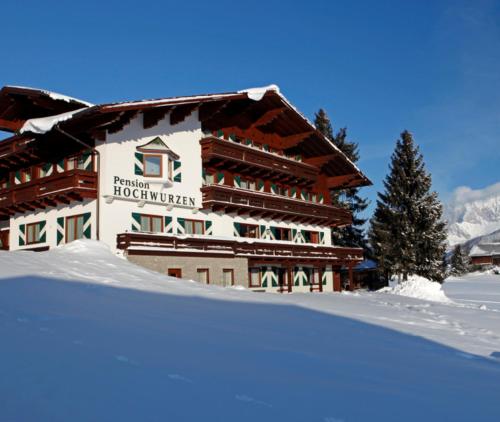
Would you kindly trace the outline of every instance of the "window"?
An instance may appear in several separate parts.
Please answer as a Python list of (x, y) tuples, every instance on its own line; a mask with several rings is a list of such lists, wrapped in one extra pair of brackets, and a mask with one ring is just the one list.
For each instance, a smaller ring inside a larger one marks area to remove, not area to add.
[(162, 177), (162, 155), (156, 155), (144, 154), (143, 158), (144, 162), (144, 176), (149, 177)]
[(239, 229), (239, 233), (241, 237), (252, 238), (258, 238), (259, 236), (258, 225), (240, 224)]
[(305, 231), (303, 232), (304, 236), (304, 239), (306, 243), (318, 244), (319, 242), (319, 233), (315, 231)]
[(147, 215), (140, 215), (140, 221), (141, 231), (146, 232), (150, 232), (159, 233), (163, 232), (163, 217), (159, 216)]
[(197, 270), (197, 281), (204, 284), (209, 284), (209, 269), (205, 268), (200, 268), (198, 269)]
[(199, 220), (192, 220), (186, 219), (184, 222), (185, 233), (188, 234), (204, 234), (204, 222)]
[(256, 190), (256, 185), (255, 181), (247, 178), (241, 178), (240, 181), (240, 188), (244, 189), (255, 190)]
[(34, 223), (30, 224), (26, 224), (26, 244), (31, 245), (29, 244), (34, 244), (42, 242), (41, 241), (41, 235), (40, 237), (41, 229), (41, 224), (39, 223)]
[(261, 287), (261, 278), (260, 269), (258, 268), (250, 268), (249, 271), (249, 287)]
[(179, 268), (168, 268), (167, 273), (167, 275), (171, 277), (182, 278), (182, 270)]
[(232, 269), (223, 269), (223, 276), (222, 285), (225, 287), (234, 285), (234, 270)]
[(292, 240), (291, 229), (287, 228), (279, 227), (275, 227), (271, 229), (274, 233), (275, 239), (278, 240), (290, 241)]
[(72, 216), (66, 218), (66, 242), (68, 243), (75, 240), (83, 238), (83, 234), (84, 218), (82, 214), (78, 216)]

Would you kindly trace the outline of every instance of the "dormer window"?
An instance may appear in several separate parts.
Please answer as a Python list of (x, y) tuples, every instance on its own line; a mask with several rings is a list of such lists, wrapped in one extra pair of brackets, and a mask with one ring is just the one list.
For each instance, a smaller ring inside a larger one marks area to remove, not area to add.
[[(136, 159), (138, 155), (142, 157), (142, 175), (145, 177), (156, 177), (161, 178), (166, 176), (169, 181), (174, 181), (181, 182), (179, 156), (172, 151), (158, 136), (148, 143), (137, 148)], [(165, 166), (167, 170), (165, 175), (162, 167)]]
[(162, 155), (144, 154), (143, 158), (144, 162), (144, 177), (162, 177)]

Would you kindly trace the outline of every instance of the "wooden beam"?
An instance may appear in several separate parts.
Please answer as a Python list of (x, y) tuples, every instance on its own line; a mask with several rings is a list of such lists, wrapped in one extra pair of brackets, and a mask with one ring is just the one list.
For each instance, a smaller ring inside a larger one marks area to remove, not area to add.
[(275, 119), (286, 110), (286, 107), (278, 107), (280, 108), (272, 109), (268, 110), (255, 121), (248, 126), (244, 127), (241, 128), (243, 129), (250, 129), (265, 125), (269, 123)]
[(175, 125), (182, 122), (183, 121), (198, 107), (198, 103), (191, 103), (193, 104), (188, 104), (180, 105), (176, 107), (171, 111), (170, 116), (170, 123), (171, 125)]
[(225, 108), (229, 104), (228, 100), (221, 102), (220, 101), (216, 102), (204, 103), (200, 105), (199, 114), (200, 121), (203, 123), (210, 119)]
[(338, 157), (338, 154), (328, 154), (328, 155), (306, 158), (303, 160), (305, 163), (313, 165), (317, 167), (321, 167), (322, 166), (328, 162)]
[(12, 120), (0, 119), (0, 129), (3, 130), (12, 132), (16, 132), (21, 129), (25, 121), (21, 120)]
[(337, 176), (327, 177), (326, 180), (326, 184), (328, 188), (332, 189), (337, 188), (341, 189), (347, 187), (349, 187), (351, 183), (357, 179), (359, 177), (355, 174), (350, 174), (348, 175)]
[(159, 107), (143, 111), (143, 128), (148, 129), (153, 127), (157, 125), (159, 121), (163, 119), (169, 111), (171, 107)]
[(284, 137), (281, 137), (278, 142), (279, 146), (279, 148), (284, 149), (286, 149), (291, 148), (296, 146), (303, 141), (316, 132), (312, 131), (306, 131), (308, 132), (304, 132)]

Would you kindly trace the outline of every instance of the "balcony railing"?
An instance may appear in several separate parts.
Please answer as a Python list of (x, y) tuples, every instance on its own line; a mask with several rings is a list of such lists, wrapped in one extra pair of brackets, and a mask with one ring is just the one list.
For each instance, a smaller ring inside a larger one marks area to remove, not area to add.
[(348, 210), (328, 205), (313, 203), (309, 203), (299, 200), (282, 196), (245, 190), (219, 185), (209, 185), (201, 188), (203, 208), (215, 211), (223, 211), (227, 213), (247, 214), (251, 216), (256, 216), (273, 218), (305, 223), (335, 226), (344, 226), (352, 223), (352, 215)]
[(73, 201), (80, 201), (86, 198), (97, 198), (97, 175), (95, 172), (80, 170), (72, 170), (62, 173), (56, 174), (43, 178), (33, 180), (27, 183), (12, 186), (6, 189), (0, 190), (0, 213), (5, 214), (12, 214), (16, 212), (23, 212), (29, 210), (42, 209), (48, 206), (55, 206), (60, 203), (68, 204)]
[(212, 239), (208, 236), (202, 237), (194, 237), (163, 235), (148, 233), (133, 232), (117, 234), (117, 249), (127, 250), (129, 254), (165, 255), (188, 254), (192, 256), (205, 256), (246, 257), (253, 263), (269, 261), (288, 261), (296, 264), (314, 261), (326, 264), (351, 265), (363, 259), (363, 250), (358, 248), (350, 248), (305, 244), (297, 244), (274, 242), (245, 241), (245, 238), (233, 239), (224, 239), (218, 238)]
[(227, 162), (231, 162), (234, 166), (234, 170), (246, 174), (251, 174), (254, 176), (261, 176), (265, 175), (278, 181), (292, 180), (296, 183), (310, 183), (315, 181), (318, 175), (319, 171), (315, 166), (297, 161), (293, 159), (264, 151), (248, 146), (214, 137), (206, 137), (200, 141), (202, 152), (202, 160), (205, 165), (223, 166)]

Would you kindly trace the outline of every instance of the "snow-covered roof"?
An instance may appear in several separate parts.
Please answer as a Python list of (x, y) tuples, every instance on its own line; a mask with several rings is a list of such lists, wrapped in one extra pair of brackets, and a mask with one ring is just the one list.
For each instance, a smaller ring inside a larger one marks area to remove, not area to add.
[(355, 271), (372, 270), (378, 269), (377, 268), (377, 264), (375, 261), (367, 259), (365, 259), (356, 265), (354, 268)]
[(90, 107), (95, 104), (76, 98), (65, 95), (55, 92), (47, 90), (37, 88), (11, 85), (8, 85), (4, 88), (11, 88), (35, 92), (43, 94), (55, 100), (59, 100), (67, 102), (73, 102), (82, 104)]
[(500, 243), (486, 243), (482, 244), (476, 245), (471, 249), (470, 255), (471, 257), (476, 256), (489, 256), (500, 255)]
[(49, 132), (57, 124), (64, 121), (71, 119), (73, 115), (87, 108), (79, 109), (52, 116), (30, 119), (25, 122), (22, 127), (19, 131), (21, 134), (24, 133), (29, 132), (37, 134), (43, 134)]

